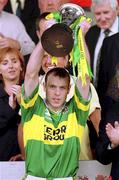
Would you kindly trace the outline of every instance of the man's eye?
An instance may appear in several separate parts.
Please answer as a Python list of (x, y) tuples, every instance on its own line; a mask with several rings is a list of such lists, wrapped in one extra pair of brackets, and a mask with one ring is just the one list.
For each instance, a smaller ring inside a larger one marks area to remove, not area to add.
[(53, 85), (50, 86), (51, 88), (55, 88), (55, 86)]
[(95, 13), (95, 15), (99, 16), (101, 14), (99, 13)]
[(62, 89), (62, 90), (66, 88), (64, 87), (59, 88)]

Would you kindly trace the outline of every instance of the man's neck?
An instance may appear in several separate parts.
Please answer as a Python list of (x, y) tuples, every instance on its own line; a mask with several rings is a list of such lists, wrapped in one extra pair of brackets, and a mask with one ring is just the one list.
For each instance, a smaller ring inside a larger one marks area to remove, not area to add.
[(43, 101), (45, 102), (46, 106), (51, 112), (55, 113), (59, 113), (64, 109), (65, 103), (60, 107), (59, 108), (55, 108), (51, 107), (49, 103), (48, 104), (47, 100)]

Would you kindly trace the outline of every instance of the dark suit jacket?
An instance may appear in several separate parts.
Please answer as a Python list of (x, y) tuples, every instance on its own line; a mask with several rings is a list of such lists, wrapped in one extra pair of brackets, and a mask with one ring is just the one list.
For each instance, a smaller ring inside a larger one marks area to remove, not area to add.
[[(21, 15), (21, 19), (26, 28), (26, 30), (34, 42), (36, 43), (38, 42), (38, 38), (36, 34), (36, 20), (40, 13), (40, 9), (39, 11), (37, 0), (25, 0), (24, 10), (23, 8)], [(4, 9), (4, 10), (8, 12), (13, 13), (12, 8), (10, 1), (9, 0), (7, 4)]]
[[(118, 69), (119, 71), (119, 33), (117, 33), (105, 39), (103, 42), (101, 53), (101, 61), (99, 71), (99, 76), (98, 85), (97, 89), (100, 101), (103, 110), (104, 108), (105, 112), (112, 104), (118, 101), (119, 101), (119, 90), (118, 85), (116, 81), (116, 77), (115, 76)], [(107, 93), (109, 91), (112, 93)], [(111, 83), (111, 87), (110, 85)]]
[(109, 122), (113, 125), (115, 121), (119, 121), (119, 103), (117, 103), (113, 104), (110, 108), (106, 113), (106, 115), (104, 119), (103, 118), (100, 124), (100, 128), (98, 141), (96, 147), (96, 157), (98, 161), (105, 165), (111, 163), (112, 163), (111, 174), (113, 180), (118, 180), (119, 178), (119, 146), (116, 148), (110, 150), (109, 151), (108, 146), (110, 142), (106, 134), (105, 127), (108, 122)]
[(91, 67), (93, 72), (94, 55), (95, 49), (100, 33), (100, 28), (99, 27), (95, 25), (96, 26), (92, 26), (87, 33), (85, 38), (86, 42), (87, 45), (89, 50), (91, 62)]

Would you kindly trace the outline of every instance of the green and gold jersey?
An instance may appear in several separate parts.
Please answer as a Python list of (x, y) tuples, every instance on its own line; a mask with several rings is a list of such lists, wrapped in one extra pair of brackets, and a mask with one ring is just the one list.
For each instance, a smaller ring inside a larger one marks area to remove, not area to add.
[(33, 176), (39, 177), (43, 177), (48, 179), (66, 177), (74, 177), (76, 174), (78, 168), (80, 148), (80, 144), (85, 124), (87, 119), (89, 107), (89, 101), (84, 100), (81, 96), (76, 88), (74, 97), (68, 102), (65, 105), (61, 112), (57, 114), (49, 111), (45, 103), (38, 93), (38, 85), (37, 87), (29, 98), (24, 98), (24, 88), (23, 86), (22, 93), (21, 107), (22, 119), (23, 130), (24, 136), (24, 141), (26, 156), (26, 173)]

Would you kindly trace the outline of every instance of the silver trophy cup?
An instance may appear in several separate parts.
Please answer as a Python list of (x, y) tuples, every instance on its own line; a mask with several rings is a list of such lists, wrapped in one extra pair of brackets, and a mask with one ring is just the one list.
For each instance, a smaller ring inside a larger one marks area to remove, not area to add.
[(84, 10), (79, 6), (75, 4), (71, 3), (67, 3), (63, 5), (60, 7), (61, 18), (62, 16), (61, 22), (69, 26), (80, 16), (86, 16)]

